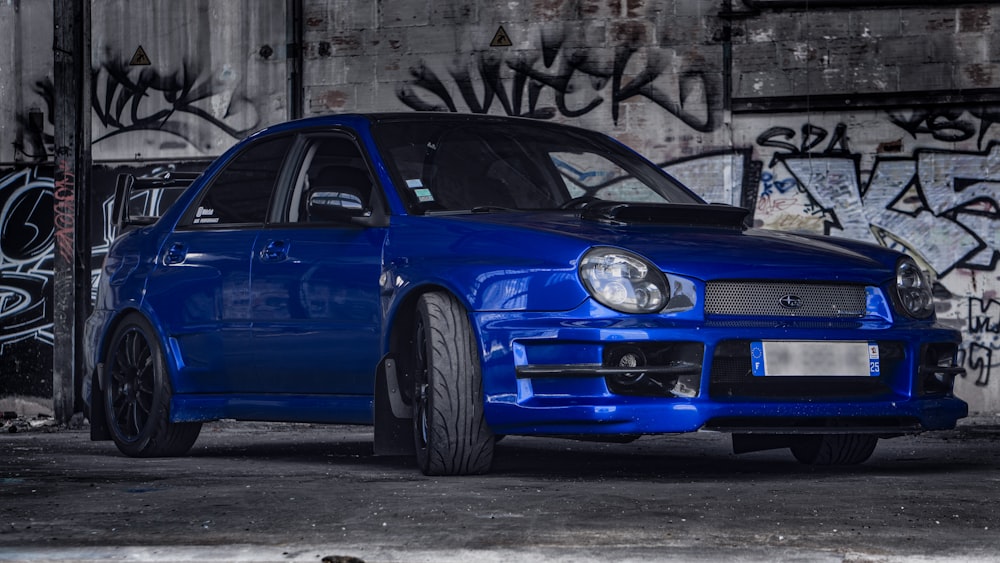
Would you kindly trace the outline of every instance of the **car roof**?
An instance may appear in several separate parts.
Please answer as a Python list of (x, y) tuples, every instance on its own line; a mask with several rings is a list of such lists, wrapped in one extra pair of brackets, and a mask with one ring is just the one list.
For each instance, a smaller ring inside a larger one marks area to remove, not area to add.
[(535, 127), (570, 129), (603, 135), (603, 133), (588, 130), (562, 123), (523, 117), (501, 115), (427, 111), (421, 112), (378, 112), (326, 114), (306, 117), (269, 126), (252, 135), (254, 137), (272, 132), (283, 131), (305, 128), (340, 125), (345, 126), (358, 127), (364, 124), (369, 125), (384, 122), (424, 122), (431, 123), (452, 122), (475, 123), (520, 123)]

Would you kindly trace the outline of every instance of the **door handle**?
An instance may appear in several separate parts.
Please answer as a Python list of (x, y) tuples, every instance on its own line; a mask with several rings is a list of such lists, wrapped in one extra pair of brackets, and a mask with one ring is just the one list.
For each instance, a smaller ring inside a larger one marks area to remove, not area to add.
[(164, 265), (169, 265), (181, 263), (186, 259), (187, 249), (183, 243), (175, 242), (167, 250), (164, 255), (163, 260)]
[(271, 241), (261, 249), (259, 254), (261, 262), (277, 262), (285, 260), (288, 255), (288, 249), (289, 245), (285, 241), (279, 240)]

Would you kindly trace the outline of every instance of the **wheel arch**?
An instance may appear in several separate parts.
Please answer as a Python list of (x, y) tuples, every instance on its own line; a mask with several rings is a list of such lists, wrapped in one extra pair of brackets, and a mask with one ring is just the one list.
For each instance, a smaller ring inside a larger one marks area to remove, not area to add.
[[(470, 307), (461, 294), (440, 283), (427, 283), (410, 289), (394, 303), (384, 325), (383, 356), (377, 368), (374, 389), (374, 446), (376, 455), (413, 455), (415, 451), (412, 435), (412, 411), (400, 418), (400, 400), (405, 401), (403, 407), (412, 408), (412, 399), (404, 390), (408, 390), (411, 383), (407, 377), (406, 357), (404, 351), (409, 349), (410, 331), (415, 322), (418, 302), (423, 295), (437, 292), (446, 293), (456, 298), (468, 314)], [(470, 323), (477, 343), (479, 338), (475, 323)], [(397, 393), (396, 397), (389, 397), (393, 393)]]
[[(111, 315), (102, 330), (100, 338), (96, 344), (96, 350), (94, 354), (94, 371), (89, 375), (93, 378), (92, 397), (92, 410), (94, 403), (93, 394), (103, 391), (105, 382), (102, 368), (105, 364), (108, 353), (108, 341), (127, 317), (133, 314), (141, 315), (151, 326), (159, 343), (164, 356), (168, 374), (172, 384), (176, 384), (176, 375), (178, 362), (168, 338), (154, 313), (134, 303), (121, 308)], [(95, 421), (91, 419), (91, 425)]]
[[(408, 330), (414, 321), (418, 301), (424, 294), (436, 292), (448, 293), (459, 301), (465, 309), (467, 313), (472, 310), (466, 296), (441, 283), (429, 283), (413, 287), (397, 299), (391, 307), (386, 319), (383, 347), (386, 356), (391, 356), (394, 352), (399, 350), (409, 336)], [(472, 326), (476, 339), (479, 340), (478, 328), (473, 322)]]

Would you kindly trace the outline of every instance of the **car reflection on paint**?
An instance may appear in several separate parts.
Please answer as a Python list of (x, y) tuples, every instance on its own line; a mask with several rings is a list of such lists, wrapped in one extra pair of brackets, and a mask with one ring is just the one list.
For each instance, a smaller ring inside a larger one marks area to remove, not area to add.
[(796, 459), (809, 464), (853, 464), (868, 460), (880, 438), (953, 427), (968, 407), (951, 393), (960, 334), (936, 323), (929, 281), (913, 259), (886, 248), (849, 241), (747, 228), (745, 209), (706, 203), (639, 155), (602, 134), (539, 121), (449, 114), (378, 114), (317, 117), (273, 126), (244, 140), (213, 163), (159, 219), (116, 214), (122, 234), (113, 241), (102, 271), (96, 310), (88, 322), (88, 400), (92, 439), (113, 441), (128, 456), (182, 455), (195, 443), (203, 421), (233, 419), (373, 425), (378, 454), (411, 454), (425, 474), (474, 474), (489, 471), (498, 435), (559, 435), (621, 442), (647, 434), (711, 430), (732, 433), (736, 452), (788, 447)]

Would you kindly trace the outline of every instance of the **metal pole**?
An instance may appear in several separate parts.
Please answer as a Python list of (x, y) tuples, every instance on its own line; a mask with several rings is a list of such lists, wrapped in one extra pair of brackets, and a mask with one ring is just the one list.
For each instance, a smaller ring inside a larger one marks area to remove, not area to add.
[(303, 117), (303, 67), (302, 54), (303, 32), (303, 9), (302, 0), (286, 0), (286, 42), (287, 104), (288, 112), (287, 119), (297, 119)]
[(89, 308), (90, 278), (90, 254), (87, 209), (87, 188), (90, 169), (90, 107), (90, 1), (68, 0), (54, 0), (54, 132), (55, 146), (54, 179), (54, 231), (55, 243), (53, 301), (53, 406), (56, 419), (66, 423), (75, 411), (78, 372), (82, 367), (82, 348), (79, 344), (82, 337), (82, 325)]

